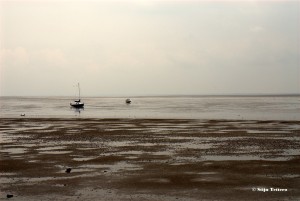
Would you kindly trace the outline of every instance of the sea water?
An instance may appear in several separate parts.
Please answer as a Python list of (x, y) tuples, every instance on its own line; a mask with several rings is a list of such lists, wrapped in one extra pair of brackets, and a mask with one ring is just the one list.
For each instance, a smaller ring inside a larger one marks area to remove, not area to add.
[[(300, 96), (159, 96), (145, 97), (130, 97), (133, 103), (129, 104), (124, 103), (127, 97), (83, 97), (82, 100), (85, 104), (84, 109), (77, 109), (70, 107), (70, 102), (73, 101), (72, 97), (0, 97), (0, 118), (75, 118), (154, 118), (187, 119), (222, 119), (245, 120), (300, 120)], [(21, 117), (20, 114), (25, 114), (25, 117)]]

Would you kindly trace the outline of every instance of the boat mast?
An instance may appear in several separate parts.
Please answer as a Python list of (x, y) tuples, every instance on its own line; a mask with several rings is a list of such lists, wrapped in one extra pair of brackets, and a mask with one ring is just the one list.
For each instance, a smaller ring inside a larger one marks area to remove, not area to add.
[(78, 82), (78, 84), (79, 96), (79, 102), (80, 100), (80, 86)]

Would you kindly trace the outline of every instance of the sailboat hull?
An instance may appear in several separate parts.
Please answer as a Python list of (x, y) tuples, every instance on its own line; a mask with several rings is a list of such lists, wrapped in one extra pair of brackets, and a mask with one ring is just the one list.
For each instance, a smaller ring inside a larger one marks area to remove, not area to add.
[(74, 103), (70, 103), (70, 107), (71, 106), (75, 108), (83, 108), (84, 107), (84, 103), (80, 103), (76, 102)]

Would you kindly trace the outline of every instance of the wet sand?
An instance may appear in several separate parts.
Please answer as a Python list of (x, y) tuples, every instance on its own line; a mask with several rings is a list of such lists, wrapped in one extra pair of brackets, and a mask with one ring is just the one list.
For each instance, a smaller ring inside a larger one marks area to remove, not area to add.
[[(20, 118), (18, 119), (0, 119), (0, 200), (6, 200), (7, 193), (15, 196), (10, 200), (119, 200), (126, 201), (155, 200), (159, 201), (196, 200), (300, 200), (300, 121), (254, 121), (155, 119), (48, 119)], [(68, 168), (72, 168), (70, 174), (64, 171)]]

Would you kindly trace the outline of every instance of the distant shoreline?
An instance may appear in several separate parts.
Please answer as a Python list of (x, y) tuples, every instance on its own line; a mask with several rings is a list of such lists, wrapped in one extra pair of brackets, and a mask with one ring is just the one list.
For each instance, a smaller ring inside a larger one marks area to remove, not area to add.
[[(174, 97), (178, 98), (179, 97), (194, 97), (192, 98), (200, 97), (198, 98), (205, 97), (300, 97), (300, 92), (299, 94), (295, 93), (289, 93), (285, 94), (204, 94), (198, 95), (194, 94), (188, 95), (178, 95), (174, 94), (166, 95), (112, 95), (94, 96), (86, 95), (88, 96), (83, 96), (83, 98), (122, 98), (126, 97), (137, 98), (149, 98), (154, 97), (152, 98), (166, 97), (170, 98)], [(69, 98), (73, 99), (75, 97), (71, 95), (64, 96), (58, 95), (46, 96), (48, 95), (20, 95), (22, 96), (14, 95), (4, 96), (0, 95), (0, 98), (54, 98), (58, 97), (63, 98)]]

